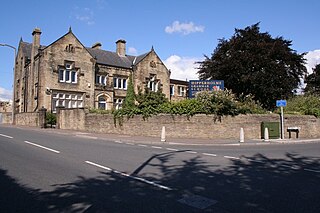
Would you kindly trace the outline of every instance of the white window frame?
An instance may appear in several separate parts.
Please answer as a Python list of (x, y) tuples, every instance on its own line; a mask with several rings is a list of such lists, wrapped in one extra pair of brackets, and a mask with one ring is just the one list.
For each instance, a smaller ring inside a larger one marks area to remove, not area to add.
[[(78, 81), (78, 73), (77, 71), (72, 69), (72, 64), (70, 63), (66, 63), (65, 68), (66, 69), (60, 68), (59, 71), (59, 77), (58, 75), (59, 82), (68, 83), (76, 84)], [(72, 77), (74, 74), (74, 79), (72, 79)], [(62, 76), (62, 80), (61, 78)]]
[(66, 108), (80, 108), (84, 106), (83, 95), (84, 94), (79, 93), (65, 92), (67, 93), (59, 92), (53, 92), (52, 97), (52, 111), (55, 112), (56, 112), (56, 107), (61, 106), (65, 107)]
[[(98, 109), (106, 110), (107, 108), (107, 99), (104, 95), (100, 95), (99, 97), (98, 95)], [(104, 104), (104, 109), (100, 108), (100, 103), (103, 104)], [(104, 101), (100, 101), (100, 97), (103, 97), (104, 99)]]
[(178, 86), (178, 92), (179, 96), (185, 96), (186, 94), (186, 88), (182, 86)]
[(106, 86), (107, 84), (107, 76), (103, 75), (97, 75), (96, 78), (96, 84), (101, 85), (102, 85)]
[(114, 89), (118, 89), (127, 90), (128, 78), (118, 77), (114, 77), (113, 80)]
[(117, 110), (122, 108), (122, 106), (124, 99), (120, 98), (115, 98), (114, 101), (114, 108)]
[(147, 87), (148, 85), (149, 90), (154, 91), (152, 92), (157, 92), (159, 87), (159, 81), (156, 80), (156, 76), (153, 76), (148, 82)]

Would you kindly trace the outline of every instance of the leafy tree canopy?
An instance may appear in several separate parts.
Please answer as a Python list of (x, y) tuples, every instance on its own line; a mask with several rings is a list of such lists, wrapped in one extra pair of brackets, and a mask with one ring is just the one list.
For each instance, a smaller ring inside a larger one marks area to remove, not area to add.
[(305, 92), (313, 94), (320, 95), (320, 64), (319, 64), (314, 67), (316, 68), (313, 68), (313, 73), (307, 76), (305, 80), (305, 83), (307, 83), (305, 90)]
[(258, 100), (265, 108), (270, 109), (275, 108), (275, 100), (290, 97), (298, 86), (300, 82), (300, 78), (306, 74), (304, 54), (298, 54), (291, 48), (292, 42), (281, 37), (272, 38), (270, 33), (260, 33), (259, 22), (244, 29), (235, 29), (234, 35), (228, 40), (224, 39), (220, 39), (218, 45), (210, 57), (206, 56), (204, 62), (199, 62), (200, 66), (198, 72), (200, 79), (224, 80), (226, 88), (231, 89), (237, 96), (252, 94), (257, 102)]

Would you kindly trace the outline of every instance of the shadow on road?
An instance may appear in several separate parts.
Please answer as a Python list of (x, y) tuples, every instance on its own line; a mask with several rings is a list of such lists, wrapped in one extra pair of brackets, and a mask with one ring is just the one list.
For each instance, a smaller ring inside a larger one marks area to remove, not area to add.
[[(16, 180), (9, 176), (5, 170), (0, 170), (0, 212), (282, 212), (319, 212), (320, 206), (320, 173), (307, 171), (303, 169), (319, 170), (320, 159), (300, 156), (290, 153), (286, 153), (286, 160), (280, 159), (271, 159), (259, 154), (248, 157), (243, 157), (239, 160), (232, 160), (231, 166), (222, 169), (212, 168), (199, 156), (185, 161), (178, 165), (166, 165), (175, 152), (151, 157), (135, 171), (134, 175), (141, 177), (139, 173), (146, 165), (159, 169), (162, 173), (161, 177), (154, 177), (153, 181), (175, 188), (173, 191), (166, 191), (126, 177), (110, 172), (100, 173), (98, 177), (94, 178), (79, 177), (77, 181), (72, 183), (57, 185), (54, 191), (42, 192), (19, 184)], [(203, 196), (218, 201), (216, 204), (202, 210), (177, 202), (182, 196), (189, 193)]]

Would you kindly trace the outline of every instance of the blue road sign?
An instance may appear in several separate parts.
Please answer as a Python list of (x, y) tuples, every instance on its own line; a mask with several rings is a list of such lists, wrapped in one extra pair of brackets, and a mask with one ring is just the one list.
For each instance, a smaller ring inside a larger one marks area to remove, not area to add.
[(286, 100), (276, 100), (276, 106), (279, 107), (286, 107), (287, 103)]

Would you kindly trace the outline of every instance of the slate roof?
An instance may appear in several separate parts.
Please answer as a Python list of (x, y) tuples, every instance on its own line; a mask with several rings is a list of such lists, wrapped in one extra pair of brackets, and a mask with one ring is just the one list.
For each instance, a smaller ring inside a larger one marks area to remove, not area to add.
[[(137, 56), (125, 55), (127, 56), (120, 56), (115, 52), (108, 51), (99, 49), (95, 49), (86, 47), (86, 48), (91, 55), (95, 58), (96, 58), (98, 64), (102, 64), (112, 66), (126, 68), (131, 68), (132, 66), (137, 64), (147, 56), (150, 52)], [(23, 54), (29, 58), (31, 58), (31, 56), (32, 44), (30, 43), (25, 42), (21, 42), (21, 46), (22, 48)], [(41, 45), (42, 49), (46, 47)]]
[[(22, 51), (25, 56), (30, 59), (31, 58), (32, 44), (30, 43), (25, 42), (21, 42)], [(47, 46), (40, 45), (40, 49), (43, 49)]]
[(139, 56), (134, 56), (128, 55), (124, 56), (120, 56), (115, 52), (107, 51), (99, 49), (87, 48), (87, 49), (93, 57), (95, 57), (97, 61), (97, 63), (106, 65), (120, 67), (127, 68), (131, 68), (133, 64), (134, 65), (135, 65), (141, 61), (149, 52), (141, 55)]

